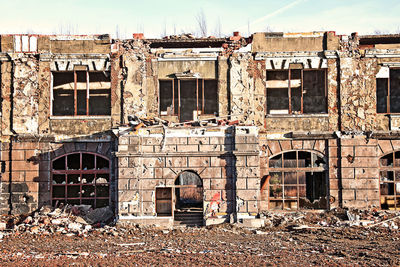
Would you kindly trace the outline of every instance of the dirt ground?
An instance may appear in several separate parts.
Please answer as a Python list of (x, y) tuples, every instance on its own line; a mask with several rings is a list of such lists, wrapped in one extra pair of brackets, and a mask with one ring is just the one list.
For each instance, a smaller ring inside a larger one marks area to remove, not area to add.
[(0, 266), (63, 266), (67, 265), (88, 266), (132, 266), (153, 265), (157, 266), (176, 265), (197, 266), (201, 265), (212, 266), (275, 265), (298, 266), (327, 265), (331, 266), (342, 265), (366, 265), (370, 266), (395, 265), (400, 265), (400, 231), (382, 227), (367, 228), (362, 226), (352, 227), (322, 227), (302, 229), (294, 229), (289, 227), (256, 229), (243, 228), (233, 225), (226, 224), (217, 226), (197, 228), (182, 228), (171, 230), (166, 230), (131, 228), (115, 228), (105, 231), (93, 231), (88, 236), (67, 235), (59, 233), (48, 234), (14, 233), (4, 233), (0, 241), (1, 252), (0, 261)]

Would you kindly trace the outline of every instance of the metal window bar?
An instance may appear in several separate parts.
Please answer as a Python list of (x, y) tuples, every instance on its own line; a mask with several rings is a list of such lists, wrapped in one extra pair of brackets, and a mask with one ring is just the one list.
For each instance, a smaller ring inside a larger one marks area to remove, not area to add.
[[(78, 153), (73, 153), (64, 155), (53, 160), (51, 168), (52, 169), (51, 178), (52, 183), (51, 190), (51, 196), (52, 202), (63, 200), (66, 204), (70, 200), (79, 200), (79, 203), (82, 204), (84, 200), (93, 201), (95, 207), (97, 207), (97, 200), (106, 200), (110, 201), (111, 189), (111, 175), (110, 171), (111, 167), (111, 162), (106, 158), (100, 155), (94, 153), (84, 152), (80, 152)], [(100, 185), (108, 186), (108, 197), (101, 197), (97, 195), (97, 179), (99, 174), (108, 174), (108, 183), (103, 183)], [(74, 155), (79, 154), (79, 170), (68, 170), (68, 156)], [(83, 155), (87, 154), (94, 155), (93, 160), (94, 169), (88, 170), (83, 170), (83, 164), (82, 166), (83, 156)], [(82, 194), (83, 186), (94, 186), (94, 197), (83, 197)], [(64, 156), (64, 162), (65, 166), (64, 170), (53, 170), (53, 162), (58, 159), (62, 158)], [(79, 197), (68, 197), (68, 188), (72, 186), (79, 186), (80, 190), (79, 193)], [(97, 156), (107, 160), (108, 164), (107, 169), (97, 169)], [(53, 183), (53, 174), (64, 175), (65, 183), (61, 185)], [(64, 187), (64, 197), (62, 198), (53, 196), (54, 187)], [(79, 174), (80, 179), (79, 183), (70, 184), (67, 176), (71, 174)], [(93, 174), (94, 176), (92, 183), (82, 183), (82, 178), (84, 174)]]

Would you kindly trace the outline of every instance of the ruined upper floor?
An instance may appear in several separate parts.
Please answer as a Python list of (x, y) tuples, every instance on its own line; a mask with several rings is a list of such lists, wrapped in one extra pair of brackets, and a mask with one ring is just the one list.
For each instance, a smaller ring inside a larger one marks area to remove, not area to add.
[(359, 36), (355, 33), (349, 36), (337, 35), (333, 32), (287, 33), (256, 33), (246, 39), (236, 32), (229, 38), (195, 38), (191, 35), (171, 36), (161, 39), (145, 39), (141, 34), (134, 34), (134, 38), (129, 40), (115, 40), (106, 35), (75, 36), (1, 35), (1, 56), (2, 100), (1, 127), (3, 136), (28, 134), (62, 139), (77, 136), (108, 136), (111, 129), (129, 123), (128, 116), (159, 118), (166, 121), (177, 123), (196, 120), (207, 120), (215, 117), (238, 120), (240, 124), (258, 126), (261, 132), (284, 135), (292, 132), (303, 133), (331, 133), (335, 131), (393, 131), (398, 130), (400, 109), (397, 99), (400, 75), (397, 69), (400, 65), (400, 37), (396, 35)]

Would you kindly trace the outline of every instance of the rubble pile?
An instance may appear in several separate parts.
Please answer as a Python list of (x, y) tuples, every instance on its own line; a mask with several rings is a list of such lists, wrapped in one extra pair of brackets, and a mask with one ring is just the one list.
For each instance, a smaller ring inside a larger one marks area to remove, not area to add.
[(59, 233), (71, 236), (77, 235), (80, 236), (85, 236), (97, 228), (106, 226), (109, 223), (113, 221), (114, 214), (112, 210), (108, 207), (92, 209), (90, 205), (67, 205), (63, 207), (53, 208), (46, 206), (28, 215), (3, 215), (0, 219), (0, 231), (19, 233), (27, 232), (34, 234), (48, 234)]
[(264, 220), (266, 228), (277, 227), (290, 227), (299, 228), (314, 227), (312, 228), (321, 227), (346, 227), (353, 226), (376, 227), (386, 227), (395, 230), (399, 229), (400, 223), (400, 212), (389, 211), (373, 209), (369, 210), (345, 209), (336, 208), (329, 211), (319, 212), (308, 212), (304, 211), (292, 212), (264, 212), (259, 216)]

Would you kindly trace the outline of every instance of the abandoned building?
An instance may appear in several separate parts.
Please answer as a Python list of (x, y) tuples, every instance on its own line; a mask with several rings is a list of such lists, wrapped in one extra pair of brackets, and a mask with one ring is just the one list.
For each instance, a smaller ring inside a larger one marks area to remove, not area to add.
[(1, 185), (0, 212), (13, 214), (28, 213), (44, 205), (90, 205), (94, 208), (111, 206), (118, 220), (135, 223), (169, 225), (185, 221), (209, 224), (257, 218), (262, 211), (324, 210), (339, 207), (400, 209), (400, 35), (337, 35), (333, 32), (287, 33), (256, 33), (246, 39), (236, 32), (229, 38), (190, 38), (186, 36), (158, 39), (145, 39), (142, 34), (135, 34), (131, 40), (115, 40), (106, 35), (69, 36), (59, 35), (1, 35)]

